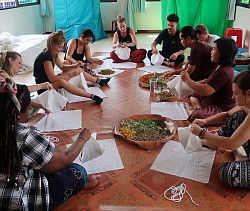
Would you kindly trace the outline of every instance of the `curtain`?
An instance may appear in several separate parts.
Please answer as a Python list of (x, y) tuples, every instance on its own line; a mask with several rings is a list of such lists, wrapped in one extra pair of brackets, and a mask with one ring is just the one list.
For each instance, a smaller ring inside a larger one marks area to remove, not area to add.
[(80, 32), (84, 29), (91, 29), (95, 36), (96, 40), (102, 39), (107, 37), (103, 27), (101, 16), (100, 5), (100, 0), (83, 0), (79, 1), (75, 0), (53, 0), (54, 10), (54, 18), (55, 22), (56, 30), (62, 29), (64, 31), (67, 43), (71, 39), (80, 37)]
[(40, 6), (41, 4), (40, 8), (41, 6), (41, 13), (40, 11), (41, 16), (50, 16), (50, 12), (48, 2), (47, 0), (40, 0)]
[(135, 20), (135, 13), (141, 12), (145, 12), (145, 0), (128, 0), (127, 3), (127, 11), (128, 23), (130, 27), (134, 29), (135, 32), (137, 32), (137, 30)]
[(187, 25), (195, 27), (197, 25), (201, 23), (205, 24), (209, 30), (210, 34), (216, 34), (223, 37), (226, 27), (232, 27), (232, 21), (226, 20), (229, 0), (214, 1), (208, 0), (161, 0), (162, 12), (162, 28), (166, 28), (166, 19), (169, 14), (174, 13), (178, 15), (180, 19), (178, 27), (179, 29)]

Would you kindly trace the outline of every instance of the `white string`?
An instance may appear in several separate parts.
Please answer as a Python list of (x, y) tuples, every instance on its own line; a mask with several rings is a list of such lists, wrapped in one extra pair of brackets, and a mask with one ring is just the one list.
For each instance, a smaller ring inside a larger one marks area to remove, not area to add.
[[(191, 200), (194, 205), (199, 206), (199, 204), (195, 203), (192, 198), (192, 197), (186, 189), (186, 185), (183, 183), (180, 184), (182, 185), (175, 187), (176, 186), (172, 186), (166, 190), (165, 189), (164, 196), (167, 200), (173, 201), (178, 203), (179, 202), (182, 200), (184, 194), (187, 193)], [(166, 196), (167, 192), (168, 192), (171, 191), (172, 196), (170, 198)]]
[(45, 136), (47, 140), (48, 139), (50, 142), (54, 143), (59, 142), (59, 139), (57, 137), (53, 137), (48, 135)]

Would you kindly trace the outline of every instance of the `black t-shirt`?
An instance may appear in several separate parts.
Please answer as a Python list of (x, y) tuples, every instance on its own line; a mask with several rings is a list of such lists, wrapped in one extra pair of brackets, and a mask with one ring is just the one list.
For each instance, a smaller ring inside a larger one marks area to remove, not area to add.
[(162, 53), (165, 58), (169, 58), (172, 54), (177, 52), (180, 50), (184, 50), (185, 48), (181, 43), (179, 35), (179, 29), (174, 36), (170, 35), (167, 29), (164, 29), (158, 36), (155, 40), (158, 44), (162, 44), (163, 42), (162, 49)]
[(33, 75), (35, 78), (37, 83), (39, 83), (50, 82), (45, 71), (44, 64), (45, 61), (49, 61), (53, 64), (52, 65), (54, 69), (54, 65), (52, 56), (47, 52), (41, 52), (36, 58), (34, 64), (34, 71)]
[[(128, 26), (126, 30), (127, 32), (127, 33), (125, 37), (122, 37), (121, 34), (120, 30), (117, 30), (119, 43), (130, 43), (132, 42), (132, 38), (129, 33), (130, 29)], [(137, 49), (136, 46), (128, 46), (131, 50), (132, 51)]]

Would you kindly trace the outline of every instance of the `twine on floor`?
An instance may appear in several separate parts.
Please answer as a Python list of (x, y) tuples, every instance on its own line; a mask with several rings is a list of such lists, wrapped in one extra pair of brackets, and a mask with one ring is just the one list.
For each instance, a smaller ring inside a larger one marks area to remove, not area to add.
[[(200, 205), (195, 202), (194, 202), (192, 197), (186, 189), (186, 185), (183, 183), (181, 183), (181, 185), (174, 187), (176, 186), (172, 186), (166, 190), (165, 189), (164, 196), (167, 200), (173, 201), (178, 203), (179, 202), (182, 200), (184, 194), (187, 193), (191, 200), (194, 205), (198, 206)], [(166, 196), (166, 195), (168, 191), (171, 191), (171, 194), (173, 194), (170, 198)]]

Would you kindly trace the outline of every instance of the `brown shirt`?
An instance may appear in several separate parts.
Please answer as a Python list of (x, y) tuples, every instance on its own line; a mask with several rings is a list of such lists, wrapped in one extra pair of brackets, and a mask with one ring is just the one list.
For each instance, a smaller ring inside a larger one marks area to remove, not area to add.
[(207, 103), (211, 105), (215, 105), (219, 107), (223, 110), (226, 111), (231, 109), (235, 106), (235, 102), (232, 98), (233, 94), (232, 87), (232, 82), (234, 75), (234, 71), (233, 67), (225, 66), (227, 67), (219, 67), (216, 71), (216, 69), (212, 72), (208, 79), (207, 84), (214, 88), (215, 89), (215, 93), (207, 97)]
[(191, 50), (189, 60), (189, 64), (191, 65), (195, 65), (196, 67), (193, 72), (190, 76), (191, 79), (195, 81), (199, 81), (205, 79), (209, 78), (208, 77), (215, 68), (217, 65), (211, 61), (211, 55), (212, 47), (204, 43), (198, 42), (191, 48)]

